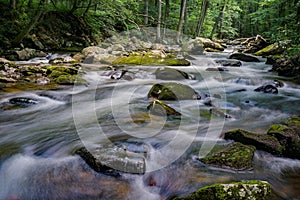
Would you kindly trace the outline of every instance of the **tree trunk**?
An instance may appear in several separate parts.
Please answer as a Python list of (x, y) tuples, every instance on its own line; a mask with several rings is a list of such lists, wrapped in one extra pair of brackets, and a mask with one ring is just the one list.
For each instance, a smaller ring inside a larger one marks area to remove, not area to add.
[(218, 16), (215, 22), (209, 38), (212, 39), (216, 29), (217, 29), (218, 24), (221, 20), (222, 21), (224, 11), (225, 11), (226, 4), (223, 5), (223, 7), (222, 5)]
[(186, 5), (187, 0), (181, 0), (181, 5), (180, 18), (178, 24), (177, 32), (176, 37), (176, 43), (180, 44), (180, 37), (182, 28), (185, 15)]
[(186, 34), (187, 34), (188, 22), (188, 14), (187, 10), (188, 6), (188, 0), (187, 0), (184, 12), (185, 13), (184, 17), (183, 28), (183, 33)]
[(148, 18), (149, 12), (149, 0), (145, 0), (145, 11), (144, 24), (147, 25), (148, 25), (149, 17)]
[(207, 11), (209, 6), (209, 0), (203, 0), (201, 8), (201, 13), (197, 26), (195, 33), (195, 38), (198, 37), (201, 31), (202, 25), (203, 27), (204, 20), (206, 16)]
[(44, 8), (43, 10), (44, 5), (46, 2), (46, 0), (41, 0), (37, 9), (37, 13), (36, 14), (26, 28), (23, 29), (16, 37), (12, 42), (12, 45), (15, 46), (21, 43), (22, 41), (36, 25), (39, 21), (39, 20), (44, 12)]
[(167, 27), (168, 29), (168, 22), (167, 24), (170, 12), (170, 0), (166, 0), (165, 2), (165, 6), (164, 21), (164, 25), (163, 34), (163, 38), (165, 38)]
[(158, 0), (158, 17), (157, 30), (156, 41), (159, 42), (161, 41), (161, 25), (162, 9), (162, 0)]
[(14, 10), (16, 9), (16, 0), (10, 0), (10, 8)]

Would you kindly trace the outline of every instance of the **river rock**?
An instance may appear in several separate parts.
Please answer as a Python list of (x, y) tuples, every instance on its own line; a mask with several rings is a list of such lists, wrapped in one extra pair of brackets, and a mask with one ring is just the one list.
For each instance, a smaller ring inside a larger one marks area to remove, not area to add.
[(17, 56), (18, 54), (18, 59), (21, 60), (28, 60), (35, 57), (42, 57), (47, 56), (47, 54), (39, 50), (27, 48), (24, 48), (24, 49), (17, 51), (16, 52)]
[(115, 146), (107, 146), (95, 149), (93, 152), (89, 152), (85, 147), (83, 147), (75, 151), (75, 153), (81, 156), (89, 166), (97, 172), (112, 174), (117, 172), (113, 171), (118, 171), (127, 173), (138, 174), (144, 174), (146, 170), (146, 164), (144, 156), (138, 153), (130, 152), (123, 148)]
[(185, 52), (189, 54), (196, 55), (203, 55), (204, 53), (204, 49), (202, 45), (196, 40), (194, 39), (193, 39), (189, 40), (189, 41), (182, 44), (182, 52)]
[(148, 97), (152, 97), (156, 99), (163, 100), (178, 100), (197, 99), (201, 99), (201, 96), (192, 88), (190, 86), (179, 83), (171, 82), (162, 82), (164, 83), (159, 83), (152, 86), (152, 87), (148, 93)]
[(187, 197), (183, 198), (174, 198), (177, 200), (181, 199), (184, 200), (219, 200), (223, 199), (242, 200), (264, 200), (269, 198), (271, 194), (271, 187), (269, 183), (265, 181), (253, 180), (248, 180), (246, 181), (229, 183), (225, 184), (216, 184), (208, 186), (201, 188), (192, 194)]
[(287, 157), (298, 159), (300, 159), (300, 117), (296, 116), (293, 116), (287, 120), (282, 124), (274, 124), (269, 127), (267, 134), (275, 137), (279, 140), (280, 144), (284, 146), (283, 151), (283, 155)]
[(172, 66), (189, 66), (190, 64), (191, 63), (187, 60), (183, 58), (178, 58), (174, 55), (172, 54), (168, 54), (161, 50), (151, 50), (153, 51), (141, 52), (136, 52), (132, 53), (128, 56), (121, 56), (117, 58), (117, 59), (113, 61), (113, 65), (150, 65), (157, 66), (161, 65)]
[(229, 58), (230, 59), (234, 59), (243, 61), (248, 62), (259, 62), (261, 61), (257, 58), (253, 56), (243, 53), (234, 53), (230, 55)]
[(283, 82), (278, 80), (273, 80), (275, 81), (272, 81), (265, 83), (261, 86), (255, 89), (254, 91), (259, 92), (267, 93), (272, 94), (278, 94), (278, 89), (276, 88), (281, 87), (283, 87)]
[(193, 79), (193, 77), (192, 77), (188, 74), (187, 73), (180, 70), (167, 67), (162, 67), (164, 68), (158, 68), (155, 72), (156, 79), (169, 80), (178, 80), (189, 79)]
[(208, 38), (204, 38), (198, 37), (194, 39), (201, 45), (199, 46), (204, 46), (202, 47), (206, 50), (221, 51), (224, 51), (224, 48), (220, 43), (212, 41), (212, 40)]
[(300, 74), (300, 51), (298, 54), (290, 58), (282, 57), (284, 58), (278, 59), (277, 59), (275, 64), (273, 65), (272, 70), (278, 72), (279, 77), (280, 76), (283, 76), (294, 77)]
[(39, 102), (39, 101), (35, 99), (27, 97), (14, 97), (16, 98), (11, 98), (9, 101), (10, 104), (19, 105), (17, 106), (25, 107), (36, 104), (40, 103)]
[(181, 116), (181, 113), (180, 113), (171, 107), (169, 106), (165, 103), (159, 100), (155, 100), (150, 103), (150, 104), (147, 108), (150, 112), (152, 114), (160, 116)]
[(243, 144), (236, 142), (234, 142), (234, 143), (225, 148), (220, 151), (209, 154), (207, 157), (199, 159), (203, 162), (203, 163), (215, 166), (224, 168), (228, 168), (236, 170), (244, 170), (251, 169), (252, 167), (252, 162), (254, 154), (255, 148), (254, 146), (243, 145)]
[(245, 45), (246, 45), (246, 49), (242, 52), (245, 53), (254, 53), (264, 48), (269, 45), (268, 41), (261, 36), (259, 35), (257, 35), (257, 36), (249, 38), (240, 44)]
[(239, 67), (243, 64), (239, 61), (231, 60), (217, 60), (215, 61), (218, 65), (219, 64), (223, 66), (235, 67)]
[(286, 44), (289, 42), (278, 42), (280, 43), (276, 43), (269, 45), (266, 47), (254, 53), (254, 55), (259, 56), (277, 55), (281, 54), (286, 50), (287, 46)]
[(276, 137), (270, 135), (253, 133), (240, 129), (236, 129), (229, 131), (224, 134), (224, 139), (228, 139), (236, 141), (246, 145), (252, 145), (256, 147), (257, 149), (266, 151), (267, 152), (278, 155), (282, 153), (283, 146), (280, 144)]

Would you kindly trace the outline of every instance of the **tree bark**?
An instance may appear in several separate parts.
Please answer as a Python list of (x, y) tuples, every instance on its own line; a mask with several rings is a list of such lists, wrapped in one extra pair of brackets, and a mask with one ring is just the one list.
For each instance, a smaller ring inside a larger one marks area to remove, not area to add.
[(158, 0), (158, 17), (157, 30), (156, 41), (159, 42), (161, 41), (161, 25), (162, 9), (162, 0)]
[(184, 20), (185, 15), (186, 5), (187, 0), (181, 0), (181, 5), (180, 18), (178, 24), (177, 32), (176, 37), (176, 43), (179, 44), (180, 44), (180, 40), (181, 32)]
[(16, 9), (16, 0), (10, 0), (10, 8), (14, 10)]
[(144, 12), (145, 15), (144, 20), (144, 24), (147, 25), (148, 25), (149, 19), (148, 14), (149, 16), (149, 0), (145, 0), (145, 14)]
[(203, 27), (204, 20), (206, 16), (207, 11), (209, 6), (209, 0), (203, 0), (201, 8), (201, 12), (199, 20), (197, 26), (195, 33), (195, 38), (198, 37), (201, 31), (202, 25)]

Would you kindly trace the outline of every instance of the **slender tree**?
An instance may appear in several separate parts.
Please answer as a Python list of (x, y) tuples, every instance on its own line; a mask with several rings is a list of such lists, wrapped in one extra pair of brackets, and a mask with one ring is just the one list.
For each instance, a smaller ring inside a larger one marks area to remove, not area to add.
[(159, 42), (161, 41), (161, 27), (162, 11), (162, 0), (158, 0), (158, 15), (157, 30), (156, 41)]
[(144, 24), (147, 25), (148, 25), (149, 19), (149, 15), (148, 17), (149, 13), (149, 0), (145, 0), (145, 5), (144, 16), (145, 14), (144, 19)]
[(203, 0), (202, 2), (201, 11), (198, 23), (196, 29), (194, 37), (195, 37), (195, 38), (199, 36), (200, 33), (205, 19), (209, 5), (209, 0)]
[(181, 32), (185, 16), (186, 6), (187, 0), (181, 0), (180, 18), (179, 19), (177, 30), (176, 39), (176, 43), (180, 44), (180, 40)]

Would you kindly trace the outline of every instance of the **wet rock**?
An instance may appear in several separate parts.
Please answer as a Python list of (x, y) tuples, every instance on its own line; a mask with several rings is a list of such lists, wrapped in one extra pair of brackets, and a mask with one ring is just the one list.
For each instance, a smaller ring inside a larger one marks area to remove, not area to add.
[(183, 198), (174, 198), (178, 200), (180, 199), (187, 200), (208, 200), (227, 199), (238, 200), (236, 199), (243, 200), (251, 199), (256, 200), (264, 200), (269, 198), (272, 192), (271, 187), (269, 183), (265, 181), (253, 180), (247, 180), (249, 181), (236, 182), (224, 184), (216, 184), (209, 186), (204, 187), (199, 189), (199, 190), (187, 197)]
[(296, 116), (293, 116), (287, 120), (282, 124), (274, 124), (269, 127), (267, 134), (276, 137), (282, 146), (284, 146), (283, 151), (282, 149), (282, 154), (287, 157), (296, 159), (300, 159), (300, 117)]
[(162, 68), (158, 68), (155, 72), (156, 79), (169, 80), (178, 80), (189, 79), (193, 79), (190, 75), (180, 70), (175, 69), (166, 67)]
[(26, 97), (16, 97), (11, 99), (10, 98), (9, 103), (20, 106), (25, 107), (36, 104), (40, 103), (39, 102), (38, 100)]
[(167, 54), (160, 50), (151, 50), (153, 51), (143, 52), (137, 52), (133, 53), (128, 56), (122, 56), (113, 61), (113, 65), (152, 65), (157, 66), (161, 65), (172, 66), (189, 66), (190, 62), (187, 60), (183, 58), (176, 58), (176, 56), (172, 54)]
[(254, 91), (259, 92), (267, 93), (272, 94), (278, 94), (278, 87), (282, 87), (283, 86), (283, 82), (275, 80), (274, 81), (268, 82), (259, 87), (254, 90)]
[(181, 116), (181, 113), (180, 113), (171, 107), (169, 106), (165, 103), (158, 100), (153, 100), (147, 108), (150, 112), (152, 114), (162, 116)]
[(17, 80), (12, 78), (6, 77), (0, 74), (0, 83), (13, 83), (17, 82)]
[(17, 51), (16, 52), (17, 56), (18, 54), (18, 59), (21, 60), (28, 60), (35, 57), (42, 57), (47, 56), (47, 54), (41, 51), (34, 49), (27, 48)]
[(187, 42), (182, 44), (182, 51), (188, 53), (188, 54), (197, 55), (203, 55), (204, 53), (204, 49), (202, 45), (196, 40), (190, 40)]
[(252, 145), (256, 147), (257, 149), (266, 151), (273, 154), (280, 155), (282, 152), (283, 147), (275, 137), (265, 134), (261, 134), (253, 133), (240, 129), (235, 129), (230, 131), (229, 131), (224, 134), (224, 139), (235, 140), (233, 141), (239, 142), (246, 145)]
[(229, 58), (230, 59), (234, 59), (243, 61), (248, 62), (259, 62), (261, 61), (257, 58), (253, 56), (243, 53), (234, 53), (230, 55)]
[(239, 67), (243, 64), (239, 61), (231, 60), (217, 60), (215, 61), (218, 65), (219, 64), (223, 66), (235, 67)]
[(171, 82), (168, 82), (164, 83), (154, 84), (148, 93), (148, 97), (152, 97), (156, 99), (163, 100), (177, 100), (196, 99), (200, 99), (201, 97), (194, 89), (189, 86), (179, 83)]
[(203, 162), (203, 163), (223, 168), (228, 168), (236, 170), (244, 170), (251, 169), (252, 167), (252, 162), (254, 154), (255, 148), (254, 146), (243, 145), (243, 144), (236, 142), (234, 142), (234, 143), (223, 149), (219, 151), (210, 154), (206, 157), (199, 160)]
[(209, 110), (211, 114), (215, 115), (214, 116), (226, 118), (232, 118), (232, 116), (228, 114), (224, 111), (221, 109), (215, 107), (213, 108), (212, 108)]
[(222, 72), (227, 71), (229, 70), (222, 67), (216, 67), (214, 68), (206, 68), (206, 71), (217, 71)]
[(275, 64), (273, 65), (272, 70), (278, 72), (279, 77), (280, 76), (283, 76), (294, 77), (300, 74), (300, 51), (298, 54), (290, 58), (286, 58), (284, 57), (280, 59), (277, 59)]
[(46, 77), (40, 77), (42, 78), (38, 78), (36, 81), (37, 84), (40, 85), (45, 85), (50, 83), (50, 79)]
[(269, 45), (266, 47), (254, 53), (254, 55), (259, 56), (277, 55), (281, 54), (287, 49), (288, 43), (287, 41), (281, 41), (283, 42), (276, 43)]
[(85, 147), (81, 148), (75, 151), (75, 153), (81, 156), (86, 162), (89, 166), (97, 172), (112, 174), (117, 172), (114, 171), (126, 172), (124, 173), (140, 174), (144, 174), (146, 170), (146, 165), (144, 156), (141, 154), (128, 151), (124, 148), (122, 148), (115, 146), (107, 146), (95, 149), (93, 152), (89, 152)]

